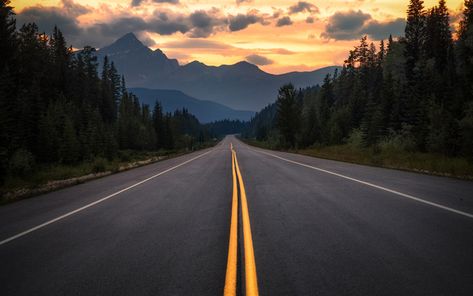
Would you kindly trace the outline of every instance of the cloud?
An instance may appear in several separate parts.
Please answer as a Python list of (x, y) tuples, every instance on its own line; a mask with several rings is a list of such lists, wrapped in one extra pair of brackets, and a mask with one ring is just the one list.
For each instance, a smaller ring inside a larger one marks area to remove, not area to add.
[(313, 4), (304, 1), (300, 1), (296, 4), (293, 4), (295, 5), (289, 7), (289, 14), (294, 14), (302, 12), (315, 13), (319, 13), (319, 8)]
[(312, 22), (313, 24), (315, 20), (314, 17), (310, 16), (306, 18), (306, 23), (312, 24)]
[[(294, 52), (286, 49), (280, 48), (276, 48), (272, 49), (266, 49), (270, 52), (276, 54), (287, 55), (291, 55), (296, 53)], [(265, 50), (260, 50), (263, 51)]]
[(362, 33), (369, 35), (372, 38), (378, 40), (385, 39), (391, 34), (394, 36), (399, 36), (403, 34), (405, 26), (405, 20), (402, 18), (397, 18), (397, 19), (390, 21), (385, 22), (381, 22), (374, 20), (371, 21), (363, 27)]
[[(152, 0), (152, 2), (159, 3), (166, 3), (175, 4), (179, 4), (179, 0)], [(140, 5), (144, 2), (148, 2), (145, 0), (132, 0), (131, 5), (133, 7), (141, 6)]]
[(228, 49), (233, 48), (233, 47), (227, 44), (215, 41), (204, 39), (183, 39), (185, 40), (174, 41), (161, 44), (161, 47), (166, 48), (170, 48), (191, 49)]
[(150, 37), (146, 32), (141, 32), (137, 34), (137, 38), (145, 45), (149, 47), (155, 46), (156, 44), (156, 42), (151, 38)]
[[(274, 18), (271, 14), (252, 9), (244, 13), (239, 13), (235, 15), (227, 14), (216, 8), (212, 8), (205, 10), (201, 9), (190, 12), (176, 10), (164, 7), (159, 7), (154, 10), (149, 10), (143, 15), (134, 14), (126, 9), (117, 10), (107, 13), (108, 17), (91, 24), (83, 24), (79, 22), (79, 16), (86, 15), (80, 20), (91, 18), (88, 16), (94, 16), (94, 12), (91, 8), (79, 4), (71, 0), (62, 0), (61, 5), (57, 7), (48, 7), (40, 5), (25, 8), (17, 15), (18, 25), (29, 22), (35, 22), (43, 32), (51, 33), (55, 24), (61, 29), (70, 43), (76, 48), (88, 45), (99, 47), (106, 45), (123, 35), (130, 32), (140, 33), (156, 33), (160, 35), (169, 35), (180, 33), (192, 38), (206, 38), (221, 31), (232, 32), (243, 30), (253, 24), (269, 25)], [(289, 15), (277, 18), (276, 27), (291, 25), (292, 21)], [(131, 4), (138, 5), (152, 1), (157, 2), (177, 3), (180, 1), (170, 0), (136, 0)], [(153, 41), (145, 37), (146, 44), (151, 45)], [(103, 9), (110, 8), (104, 4)]]
[(135, 7), (140, 6), (143, 1), (144, 0), (132, 0), (131, 5), (133, 7)]
[(401, 35), (405, 24), (403, 18), (383, 22), (374, 20), (370, 14), (364, 13), (360, 10), (357, 11), (351, 10), (344, 12), (337, 12), (328, 18), (328, 22), (325, 27), (325, 31), (320, 36), (325, 39), (346, 40), (353, 40), (358, 39), (363, 35), (368, 35), (374, 39), (381, 39), (386, 38), (390, 34), (397, 35)]
[(47, 7), (39, 5), (25, 8), (17, 15), (17, 21), (19, 25), (30, 22), (35, 22), (41, 31), (50, 33), (56, 24), (64, 33), (68, 41), (72, 43), (75, 47), (81, 47), (85, 45), (89, 45), (100, 47), (109, 43), (121, 36), (129, 32), (134, 32), (139, 33), (142, 31), (157, 33), (161, 35), (170, 35), (178, 32), (184, 34), (192, 38), (204, 38), (209, 36), (220, 30), (226, 30), (228, 23), (228, 19), (218, 9), (213, 8), (206, 11), (202, 10), (198, 10), (188, 14), (180, 13), (169, 10), (158, 9), (146, 17), (141, 17), (127, 14), (126, 12), (120, 12), (110, 21), (96, 23), (92, 25), (86, 26), (80, 25), (76, 17), (91, 12), (89, 8), (75, 3), (71, 0), (63, 0), (61, 6), (57, 7)]
[(255, 54), (251, 54), (253, 55), (246, 56), (246, 60), (251, 63), (257, 65), (261, 66), (273, 64), (274, 62), (274, 61), (263, 56)]
[(233, 32), (234, 31), (239, 31), (244, 29), (248, 27), (249, 25), (257, 23), (264, 23), (264, 19), (261, 15), (260, 17), (256, 12), (251, 12), (247, 14), (242, 14), (240, 13), (235, 16), (230, 16), (229, 19), (229, 30)]
[(61, 0), (63, 11), (65, 11), (67, 15), (74, 16), (78, 16), (83, 15), (92, 11), (91, 9), (82, 5), (75, 3), (71, 0)]
[(323, 37), (327, 39), (334, 39), (347, 40), (358, 39), (358, 36), (366, 21), (371, 20), (371, 15), (363, 13), (361, 10), (355, 11), (351, 10), (346, 12), (337, 12), (329, 18), (325, 30), (322, 34)]
[(239, 5), (242, 3), (250, 3), (254, 1), (252, 0), (236, 0), (236, 4)]
[(63, 0), (60, 7), (48, 7), (38, 6), (28, 7), (22, 10), (17, 16), (17, 23), (20, 25), (32, 22), (36, 23), (41, 31), (48, 33), (51, 33), (54, 27), (57, 26), (61, 31), (65, 32), (69, 35), (75, 36), (80, 34), (81, 30), (76, 18), (77, 17), (86, 13), (89, 12), (89, 9), (81, 5), (76, 4), (71, 1)]
[(192, 28), (190, 31), (189, 36), (194, 38), (198, 38), (207, 37), (213, 34), (217, 30), (218, 30), (227, 23), (227, 20), (219, 16), (220, 10), (215, 9), (208, 12), (203, 10), (199, 10), (194, 12), (190, 14), (189, 19)]
[(293, 23), (290, 17), (289, 16), (285, 16), (279, 19), (278, 20), (276, 24), (277, 27), (288, 26), (288, 25), (292, 25)]
[(168, 3), (175, 4), (179, 4), (179, 0), (153, 0), (153, 2), (160, 3)]

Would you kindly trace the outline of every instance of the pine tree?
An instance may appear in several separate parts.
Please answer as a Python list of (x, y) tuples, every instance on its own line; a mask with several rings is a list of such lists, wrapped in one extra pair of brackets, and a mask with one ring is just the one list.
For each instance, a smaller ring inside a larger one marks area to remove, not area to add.
[(115, 85), (112, 85), (111, 68), (109, 64), (108, 58), (106, 55), (104, 58), (101, 79), (101, 100), (100, 109), (103, 120), (107, 123), (112, 123), (116, 118), (116, 106), (114, 90)]
[(407, 12), (407, 21), (405, 31), (405, 50), (404, 54), (406, 61), (406, 71), (405, 69), (407, 83), (406, 87), (402, 90), (401, 100), (403, 101), (401, 105), (401, 112), (404, 126), (412, 127), (415, 133), (415, 137), (419, 149), (425, 149), (425, 144), (427, 132), (427, 125), (428, 120), (426, 110), (429, 102), (426, 102), (425, 95), (427, 85), (423, 73), (425, 65), (424, 54), (424, 49), (426, 37), (425, 20), (426, 17), (422, 0), (411, 0)]
[(53, 34), (50, 40), (50, 44), (52, 60), (52, 64), (53, 72), (51, 73), (51, 77), (54, 81), (52, 85), (56, 92), (64, 94), (66, 93), (66, 83), (68, 83), (67, 79), (69, 75), (68, 70), (69, 72), (70, 67), (72, 52), (72, 48), (67, 48), (67, 44), (61, 31), (55, 26), (53, 32)]
[(0, 0), (0, 88), (0, 184), (2, 184), (7, 171), (8, 161), (11, 154), (11, 149), (10, 144), (12, 135), (15, 130), (15, 111), (16, 107), (14, 98), (16, 97), (17, 89), (15, 82), (15, 62), (17, 50), (16, 22), (14, 18), (14, 13), (9, 0)]
[(296, 141), (296, 135), (298, 131), (299, 125), (299, 110), (296, 99), (296, 92), (292, 84), (288, 84), (283, 86), (279, 90), (279, 94), (276, 102), (277, 108), (277, 125), (282, 136), (284, 141), (283, 145), (287, 147), (295, 147)]
[(317, 116), (319, 121), (320, 129), (320, 141), (323, 143), (328, 143), (329, 139), (329, 133), (330, 129), (329, 124), (331, 109), (331, 107), (334, 102), (333, 83), (330, 74), (327, 74), (325, 78), (322, 86), (319, 93), (317, 105), (318, 112)]
[(469, 101), (473, 100), (473, 26), (473, 0), (465, 0), (464, 4), (463, 17), (460, 23), (458, 33), (457, 52), (458, 70), (461, 80), (462, 98)]
[(116, 121), (117, 115), (117, 107), (119, 103), (120, 99), (122, 95), (121, 80), (121, 78), (115, 66), (113, 60), (111, 63), (109, 76), (111, 89), (113, 95), (115, 110), (114, 118)]
[(423, 4), (423, 0), (411, 0), (408, 8), (407, 15), (407, 21), (405, 31), (405, 38), (406, 48), (405, 52), (406, 60), (406, 72), (408, 80), (415, 80), (415, 75), (417, 64), (422, 56), (422, 49), (424, 48), (425, 36), (425, 13)]
[(163, 111), (161, 105), (159, 101), (156, 101), (154, 106), (152, 119), (153, 121), (153, 125), (156, 135), (157, 138), (156, 143), (156, 149), (162, 149), (165, 145), (165, 141), (166, 141), (165, 137), (164, 128)]
[(64, 125), (62, 133), (61, 142), (59, 149), (59, 157), (61, 161), (66, 164), (71, 164), (75, 163), (79, 160), (79, 156), (80, 150), (79, 143), (77, 139), (76, 130), (73, 125), (72, 121), (67, 117), (64, 120)]

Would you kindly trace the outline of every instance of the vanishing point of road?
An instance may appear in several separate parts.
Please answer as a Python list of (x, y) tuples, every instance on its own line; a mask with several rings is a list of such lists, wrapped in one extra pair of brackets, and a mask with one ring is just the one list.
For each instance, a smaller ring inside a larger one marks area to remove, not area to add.
[(0, 295), (286, 295), (473, 295), (473, 182), (358, 165), (254, 148), (243, 143), (233, 136), (228, 136), (217, 146), (0, 207)]

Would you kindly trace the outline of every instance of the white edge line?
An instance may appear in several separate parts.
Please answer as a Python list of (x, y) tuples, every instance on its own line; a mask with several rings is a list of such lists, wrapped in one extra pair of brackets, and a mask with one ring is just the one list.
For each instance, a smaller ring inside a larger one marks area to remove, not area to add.
[(103, 202), (109, 199), (126, 191), (142, 184), (148, 181), (164, 174), (182, 166), (206, 155), (214, 150), (210, 150), (186, 161), (152, 176), (130, 186), (116, 192), (93, 202), (74, 210), (55, 218), (22, 232), (8, 238), (4, 240), (0, 241), (0, 245), (2, 245), (33, 232), (51, 224), (70, 216), (88, 208)]
[(339, 177), (359, 183), (368, 186), (388, 192), (422, 203), (445, 210), (454, 213), (470, 218), (473, 218), (473, 214), (472, 214), (432, 202), (407, 194), (400, 192), (381, 186), (368, 182), (357, 179), (337, 173), (316, 167), (295, 161), (284, 158), (258, 149), (251, 149), (251, 150), (271, 156), (287, 162), (295, 164), (312, 169)]

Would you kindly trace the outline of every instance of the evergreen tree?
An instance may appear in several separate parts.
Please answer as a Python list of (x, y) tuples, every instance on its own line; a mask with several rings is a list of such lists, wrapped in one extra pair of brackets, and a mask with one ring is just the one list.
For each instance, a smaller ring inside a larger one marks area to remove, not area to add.
[(164, 148), (166, 140), (165, 137), (165, 133), (164, 129), (165, 127), (165, 123), (163, 117), (163, 111), (161, 105), (159, 101), (156, 101), (153, 111), (153, 118), (152, 116), (154, 131), (155, 129), (156, 139), (156, 149), (160, 149)]
[(279, 89), (279, 94), (276, 102), (277, 108), (277, 125), (282, 136), (286, 147), (295, 147), (296, 141), (296, 135), (298, 131), (299, 125), (299, 107), (296, 100), (296, 92), (292, 84), (288, 84), (283, 86)]
[(320, 130), (320, 142), (327, 144), (329, 141), (329, 132), (330, 128), (328, 124), (330, 119), (331, 107), (334, 101), (333, 85), (331, 77), (328, 73), (324, 79), (324, 82), (320, 90), (317, 105), (318, 112), (317, 117), (319, 122)]
[(406, 72), (408, 80), (415, 81), (416, 69), (418, 67), (418, 63), (422, 56), (422, 49), (424, 48), (425, 36), (425, 13), (423, 4), (423, 0), (411, 0), (407, 12), (407, 21), (405, 31), (405, 39), (406, 47), (405, 51), (406, 61)]
[(116, 82), (112, 80), (112, 74), (111, 67), (109, 64), (108, 58), (106, 55), (104, 58), (101, 79), (101, 91), (102, 91), (100, 108), (102, 117), (106, 123), (111, 123), (115, 120), (116, 116), (116, 110), (115, 89), (115, 85), (112, 84)]
[(457, 64), (458, 70), (461, 80), (461, 91), (462, 89), (461, 97), (469, 101), (473, 100), (473, 26), (473, 0), (465, 0), (463, 14), (463, 18), (460, 22), (458, 33), (457, 52)]

